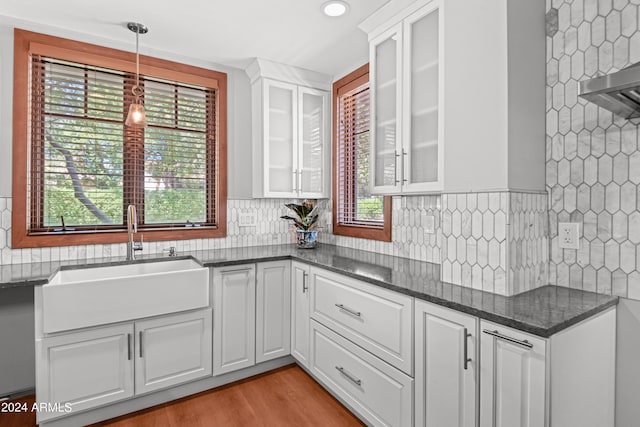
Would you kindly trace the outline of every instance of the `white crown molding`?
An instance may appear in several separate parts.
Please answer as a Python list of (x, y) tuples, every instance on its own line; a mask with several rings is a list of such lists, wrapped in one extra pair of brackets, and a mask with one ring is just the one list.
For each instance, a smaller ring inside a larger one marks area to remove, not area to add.
[(381, 32), (399, 22), (410, 13), (431, 2), (433, 0), (391, 0), (373, 13), (359, 24), (358, 28), (368, 34), (370, 39)]
[(330, 90), (333, 79), (330, 75), (310, 70), (300, 68), (260, 58), (256, 58), (245, 70), (252, 85), (258, 78), (267, 78), (323, 90)]

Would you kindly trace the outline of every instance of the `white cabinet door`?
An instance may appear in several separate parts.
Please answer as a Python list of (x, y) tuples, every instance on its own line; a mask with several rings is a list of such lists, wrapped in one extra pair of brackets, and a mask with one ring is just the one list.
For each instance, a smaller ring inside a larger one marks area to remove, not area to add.
[(401, 157), (402, 129), (402, 88), (401, 84), (402, 68), (402, 25), (398, 24), (380, 35), (370, 42), (370, 56), (371, 106), (373, 113), (371, 117), (371, 123), (372, 149), (371, 154), (370, 177), (372, 184), (372, 193), (377, 194), (399, 193), (401, 189), (402, 161)]
[(420, 193), (443, 190), (443, 124), (442, 105), (443, 91), (441, 81), (443, 66), (442, 15), (438, 0), (434, 0), (417, 10), (412, 6), (413, 11), (396, 24), (370, 38), (370, 61), (372, 124), (371, 176), (373, 194), (391, 194)]
[(291, 327), (291, 354), (300, 364), (308, 368), (309, 364), (309, 300), (310, 290), (309, 265), (293, 261), (292, 263), (291, 300), (291, 316), (292, 320)]
[(423, 301), (416, 300), (415, 305), (415, 425), (433, 427), (475, 427), (477, 423), (477, 377), (478, 373), (477, 342), (477, 318)]
[(443, 155), (441, 144), (442, 117), (439, 100), (443, 97), (439, 77), (441, 70), (441, 37), (439, 37), (440, 13), (437, 0), (404, 19), (403, 46), (404, 50), (403, 109), (403, 145), (402, 149), (403, 167), (402, 192), (413, 192), (441, 190)]
[(253, 83), (252, 93), (253, 111), (253, 164), (254, 168), (253, 189), (254, 197), (280, 198), (285, 197), (310, 198), (325, 198), (329, 197), (330, 163), (330, 97), (328, 92), (268, 78), (260, 78)]
[(213, 283), (214, 291), (214, 318), (213, 373), (217, 375), (255, 365), (255, 266), (251, 264), (214, 269)]
[(481, 321), (480, 356), (481, 363), (480, 372), (480, 427), (545, 427), (546, 423), (546, 340), (509, 328), (489, 322)]
[(297, 163), (298, 153), (297, 85), (289, 84), (265, 79), (263, 83), (264, 105), (263, 131), (264, 157), (264, 182), (264, 195), (270, 197), (296, 197), (298, 190), (299, 172)]
[(297, 187), (299, 191), (298, 197), (305, 198), (318, 198), (327, 197), (328, 190), (326, 187), (330, 170), (329, 156), (330, 152), (327, 143), (329, 139), (329, 120), (330, 116), (329, 107), (329, 94), (325, 91), (316, 90), (300, 86), (298, 90), (298, 135), (299, 139), (298, 160), (298, 178)]
[[(134, 393), (133, 324), (125, 324), (36, 340), (37, 362), (37, 401), (43, 403), (70, 403), (75, 412), (107, 404), (131, 397)], [(57, 417), (65, 413), (46, 412), (38, 412), (38, 422)]]
[(211, 375), (212, 371), (212, 316), (211, 309), (176, 315), (137, 322), (135, 326), (136, 336), (135, 355), (135, 382), (136, 394), (146, 393), (171, 386)]
[(256, 362), (258, 363), (284, 356), (290, 355), (291, 329), (291, 264), (290, 260), (259, 263), (257, 267), (256, 290)]

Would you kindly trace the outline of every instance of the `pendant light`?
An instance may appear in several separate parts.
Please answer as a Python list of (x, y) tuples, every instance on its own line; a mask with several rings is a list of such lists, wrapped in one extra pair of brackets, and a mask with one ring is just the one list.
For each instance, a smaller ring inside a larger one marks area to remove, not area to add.
[(136, 33), (136, 82), (132, 89), (132, 92), (134, 96), (134, 100), (130, 107), (127, 118), (125, 122), (125, 126), (142, 127), (146, 127), (147, 123), (144, 107), (139, 100), (143, 93), (142, 89), (139, 85), (139, 44), (138, 40), (140, 34), (145, 34), (149, 31), (147, 27), (140, 23), (128, 22), (127, 27), (128, 29)]

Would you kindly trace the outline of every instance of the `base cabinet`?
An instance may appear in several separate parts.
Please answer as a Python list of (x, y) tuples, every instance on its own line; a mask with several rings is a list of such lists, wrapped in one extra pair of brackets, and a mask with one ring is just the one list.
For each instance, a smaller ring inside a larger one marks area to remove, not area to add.
[(431, 427), (475, 427), (477, 423), (477, 396), (478, 374), (477, 339), (478, 321), (476, 317), (468, 315), (416, 299), (415, 306), (415, 425)]
[(486, 321), (480, 322), (480, 386), (480, 427), (601, 427), (614, 425), (615, 399), (615, 357), (616, 309), (612, 308), (594, 316), (544, 339), (521, 331)]
[(413, 379), (312, 319), (311, 324), (311, 372), (331, 391), (358, 413), (368, 424), (376, 426), (412, 426)]
[(304, 367), (309, 368), (309, 341), (310, 315), (309, 311), (310, 307), (310, 279), (309, 275), (310, 269), (309, 265), (293, 261), (291, 269), (291, 355)]
[[(133, 324), (125, 324), (72, 333), (36, 340), (36, 376), (37, 402), (71, 404), (73, 411), (80, 411), (125, 399), (134, 396)], [(66, 414), (65, 413), (38, 411), (37, 423)]]
[(146, 393), (207, 376), (212, 375), (212, 313), (211, 308), (203, 311), (172, 316), (168, 318), (161, 318), (137, 322), (135, 328), (137, 339), (135, 345), (135, 374), (136, 394)]
[(290, 354), (291, 316), (291, 261), (285, 260), (257, 264), (256, 297), (256, 362), (259, 363), (288, 355)]
[(222, 268), (216, 268), (213, 272), (213, 298), (214, 316), (213, 339), (213, 370), (214, 376), (255, 365), (255, 295), (255, 264)]
[[(168, 315), (152, 319), (47, 337), (36, 341), (37, 402), (70, 404), (74, 413), (101, 406), (211, 375), (212, 348), (211, 343), (211, 308), (194, 312)], [(65, 412), (44, 412), (38, 412), (37, 419), (38, 423), (65, 415)]]
[(541, 427), (545, 426), (546, 366), (546, 340), (509, 328), (488, 322), (482, 321), (481, 326), (482, 333), (481, 342), (481, 427)]

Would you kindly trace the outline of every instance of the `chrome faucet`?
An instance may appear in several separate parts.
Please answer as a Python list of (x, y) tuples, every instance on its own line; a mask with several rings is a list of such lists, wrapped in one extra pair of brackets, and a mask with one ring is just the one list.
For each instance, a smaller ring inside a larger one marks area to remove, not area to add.
[(135, 251), (143, 251), (143, 238), (141, 235), (141, 242), (134, 242), (134, 236), (137, 231), (137, 220), (136, 209), (134, 205), (129, 205), (127, 211), (127, 230), (128, 234), (127, 249), (127, 260), (135, 260)]

